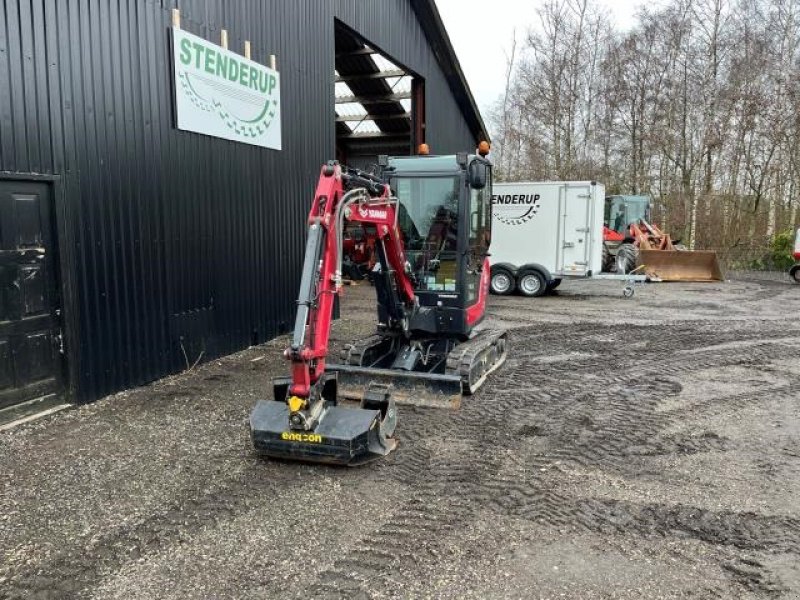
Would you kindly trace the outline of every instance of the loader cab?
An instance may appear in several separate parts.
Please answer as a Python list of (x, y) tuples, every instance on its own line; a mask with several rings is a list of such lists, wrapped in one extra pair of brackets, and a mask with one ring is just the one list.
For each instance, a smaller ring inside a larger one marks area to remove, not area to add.
[(400, 157), (387, 159), (383, 174), (398, 200), (398, 225), (405, 247), (406, 258), (412, 270), (415, 290), (421, 305), (438, 309), (437, 331), (452, 330), (466, 335), (483, 316), (482, 303), (486, 301), (481, 287), (485, 259), (488, 253), (491, 233), (491, 164), (481, 156), (465, 155)]
[(649, 196), (617, 195), (605, 197), (605, 211), (604, 220), (606, 227), (623, 235), (627, 233), (630, 224), (640, 222), (641, 220), (650, 221), (650, 211), (651, 201)]

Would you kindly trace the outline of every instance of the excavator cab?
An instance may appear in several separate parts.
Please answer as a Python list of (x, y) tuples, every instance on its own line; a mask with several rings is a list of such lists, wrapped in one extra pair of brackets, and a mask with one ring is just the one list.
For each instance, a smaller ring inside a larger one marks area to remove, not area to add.
[[(406, 335), (391, 334), (397, 301), (390, 276), (373, 276), (377, 294), (378, 334), (348, 346), (339, 363), (328, 366), (338, 374), (338, 390), (341, 397), (357, 400), (363, 399), (365, 391), (379, 385), (390, 388), (397, 403), (458, 408), (463, 393), (472, 393), (505, 356), (505, 332), (484, 330), (477, 337), (476, 329), (484, 318), (489, 276), (488, 258), (491, 235), (491, 164), (480, 156), (460, 155), (382, 158), (382, 181), (389, 185), (397, 202), (397, 228), (404, 247), (408, 275), (414, 291), (417, 307), (408, 317)], [(382, 274), (386, 264), (377, 245), (379, 258), (376, 270)]]
[(481, 289), (481, 281), (484, 276), (484, 260), (488, 255), (491, 230), (491, 165), (478, 156), (452, 155), (390, 158), (383, 172), (383, 178), (390, 186), (398, 202), (398, 227), (405, 244), (406, 258), (411, 267), (413, 285), (421, 306), (434, 309), (437, 316), (435, 323), (417, 322), (426, 331), (458, 335), (466, 338), (483, 317), (486, 291)]

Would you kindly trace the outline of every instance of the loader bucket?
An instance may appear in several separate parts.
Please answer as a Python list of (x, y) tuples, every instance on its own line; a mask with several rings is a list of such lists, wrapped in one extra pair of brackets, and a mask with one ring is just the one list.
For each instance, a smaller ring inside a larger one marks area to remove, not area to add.
[(651, 250), (639, 250), (639, 261), (648, 277), (665, 281), (695, 281), (699, 282), (716, 281), (723, 281), (723, 277), (716, 253), (712, 251)]
[(440, 374), (335, 364), (329, 364), (327, 368), (337, 373), (339, 397), (349, 400), (361, 401), (365, 392), (372, 386), (382, 385), (390, 389), (391, 396), (397, 404), (401, 404), (456, 409), (460, 407), (462, 392), (461, 378), (457, 375)]

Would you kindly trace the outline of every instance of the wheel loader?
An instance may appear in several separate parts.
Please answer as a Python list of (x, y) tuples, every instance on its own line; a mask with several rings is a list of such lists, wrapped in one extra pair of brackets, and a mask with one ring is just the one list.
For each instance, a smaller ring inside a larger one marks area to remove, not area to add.
[[(308, 219), (308, 232), (293, 334), (285, 355), (290, 365), (290, 377), (273, 380), (273, 398), (258, 401), (250, 416), (251, 437), (256, 450), (267, 457), (343, 465), (356, 465), (387, 455), (396, 448), (397, 405), (405, 402), (435, 407), (458, 408), (462, 395), (474, 394), (489, 374), (503, 364), (506, 356), (506, 331), (483, 326), (489, 279), (488, 253), (491, 231), (491, 164), (481, 155), (461, 154), (447, 156), (379, 157), (380, 173), (368, 174), (331, 161), (322, 168)], [(375, 241), (376, 263), (371, 274), (376, 294), (377, 322), (375, 334), (347, 345), (337, 365), (328, 362), (329, 340), (335, 298), (342, 289), (343, 232), (348, 224), (358, 223)]]
[(631, 196), (617, 195), (606, 197), (605, 204), (603, 258), (603, 270), (608, 272), (629, 273), (640, 263), (649, 278), (662, 281), (718, 281), (723, 279), (716, 253), (712, 251), (688, 251), (680, 244), (672, 242), (671, 236), (650, 222), (650, 198), (646, 196)]

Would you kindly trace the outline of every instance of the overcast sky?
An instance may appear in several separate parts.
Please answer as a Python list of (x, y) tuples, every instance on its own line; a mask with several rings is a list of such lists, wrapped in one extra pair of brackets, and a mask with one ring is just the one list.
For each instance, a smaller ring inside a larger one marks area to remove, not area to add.
[[(542, 4), (542, 0), (435, 0), (475, 99), (486, 121), (488, 107), (502, 94), (505, 82), (506, 54), (510, 51), (512, 37), (515, 27), (519, 47), (528, 29), (537, 23), (536, 9)], [(614, 23), (620, 28), (627, 29), (633, 25), (636, 11), (645, 2), (641, 0), (589, 0), (599, 4), (608, 10)], [(651, 0), (647, 4), (655, 3)]]

